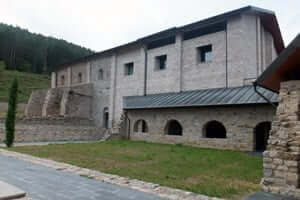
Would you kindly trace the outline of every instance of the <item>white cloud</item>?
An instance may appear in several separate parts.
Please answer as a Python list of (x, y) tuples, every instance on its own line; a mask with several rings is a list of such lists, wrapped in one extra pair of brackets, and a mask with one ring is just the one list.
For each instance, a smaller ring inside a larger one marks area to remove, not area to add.
[(275, 11), (282, 29), (282, 33), (285, 41), (289, 42), (298, 34), (300, 25), (299, 19), (300, 13), (299, 8), (300, 2), (296, 0), (277, 1), (273, 0), (232, 0), (228, 1), (212, 0), (208, 1), (190, 0), (126, 0), (128, 1), (120, 0), (51, 0), (1, 0), (0, 17), (0, 22), (16, 25), (30, 30), (34, 32), (61, 38), (74, 43), (99, 51), (132, 41), (138, 38), (175, 26), (179, 26), (190, 23), (248, 5), (252, 5)]

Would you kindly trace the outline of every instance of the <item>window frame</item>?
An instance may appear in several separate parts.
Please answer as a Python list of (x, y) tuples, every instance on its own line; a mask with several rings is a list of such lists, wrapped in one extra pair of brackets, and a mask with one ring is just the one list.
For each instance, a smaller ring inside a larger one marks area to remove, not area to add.
[[(167, 62), (168, 58), (167, 54), (163, 54), (165, 55), (155, 56), (155, 70), (158, 71), (162, 71), (167, 69)], [(164, 66), (162, 69), (161, 65), (163, 61), (164, 62)]]
[(196, 48), (196, 60), (197, 64), (201, 64), (208, 63), (212, 62), (213, 58), (213, 45), (211, 44), (206, 45), (200, 46)]
[[(125, 63), (124, 66), (124, 75), (127, 76), (132, 76), (134, 73), (134, 62), (128, 62), (130, 63)], [(131, 68), (132, 68), (132, 70), (128, 70)]]

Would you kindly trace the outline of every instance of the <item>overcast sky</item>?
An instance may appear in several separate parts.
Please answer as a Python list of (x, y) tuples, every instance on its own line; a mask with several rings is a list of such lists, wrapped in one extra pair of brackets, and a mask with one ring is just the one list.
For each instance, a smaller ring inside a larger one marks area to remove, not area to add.
[(288, 44), (300, 31), (300, 0), (210, 0), (206, 1), (200, 0), (1, 0), (0, 15), (0, 22), (19, 26), (27, 29), (32, 32), (38, 33), (63, 39), (97, 51), (103, 50), (132, 41), (144, 36), (176, 26), (181, 26), (190, 23), (232, 10), (249, 5), (255, 6), (275, 11), (278, 19), (285, 43)]

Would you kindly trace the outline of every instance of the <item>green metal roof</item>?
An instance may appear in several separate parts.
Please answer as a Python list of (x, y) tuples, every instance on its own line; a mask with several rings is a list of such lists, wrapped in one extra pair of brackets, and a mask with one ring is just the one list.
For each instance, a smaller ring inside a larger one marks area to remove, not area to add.
[[(227, 88), (205, 89), (201, 90), (187, 91), (176, 93), (169, 93), (155, 94), (144, 96), (132, 96), (124, 97), (124, 103), (123, 107), (125, 110), (136, 109), (168, 108), (185, 107), (193, 107), (216, 106), (241, 105), (260, 104), (265, 104), (269, 103), (256, 93), (253, 86), (242, 86), (244, 87)], [(278, 103), (278, 94), (258, 86), (257, 90), (261, 93), (273, 103)]]

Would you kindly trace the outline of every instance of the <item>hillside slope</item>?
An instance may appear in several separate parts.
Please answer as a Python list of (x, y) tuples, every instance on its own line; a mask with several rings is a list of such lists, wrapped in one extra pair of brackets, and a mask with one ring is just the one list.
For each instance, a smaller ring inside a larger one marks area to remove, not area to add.
[(0, 23), (0, 60), (5, 61), (8, 69), (11, 69), (21, 71), (38, 73), (45, 72), (51, 72), (55, 66), (59, 65), (66, 62), (86, 56), (94, 53), (94, 51), (66, 41), (61, 39), (58, 39), (53, 37), (49, 37), (39, 34), (32, 33), (27, 30), (22, 28)]
[(4, 64), (1, 60), (0, 62), (0, 102), (6, 102), (8, 101), (8, 97), (9, 89), (11, 85), (11, 83), (14, 77), (17, 76), (19, 81), (19, 90), (18, 99), (19, 103), (27, 103), (28, 100), (32, 91), (32, 90), (39, 89), (49, 88), (50, 86), (50, 76), (48, 75), (43, 75), (31, 73), (20, 72), (7, 70), (3, 70)]

